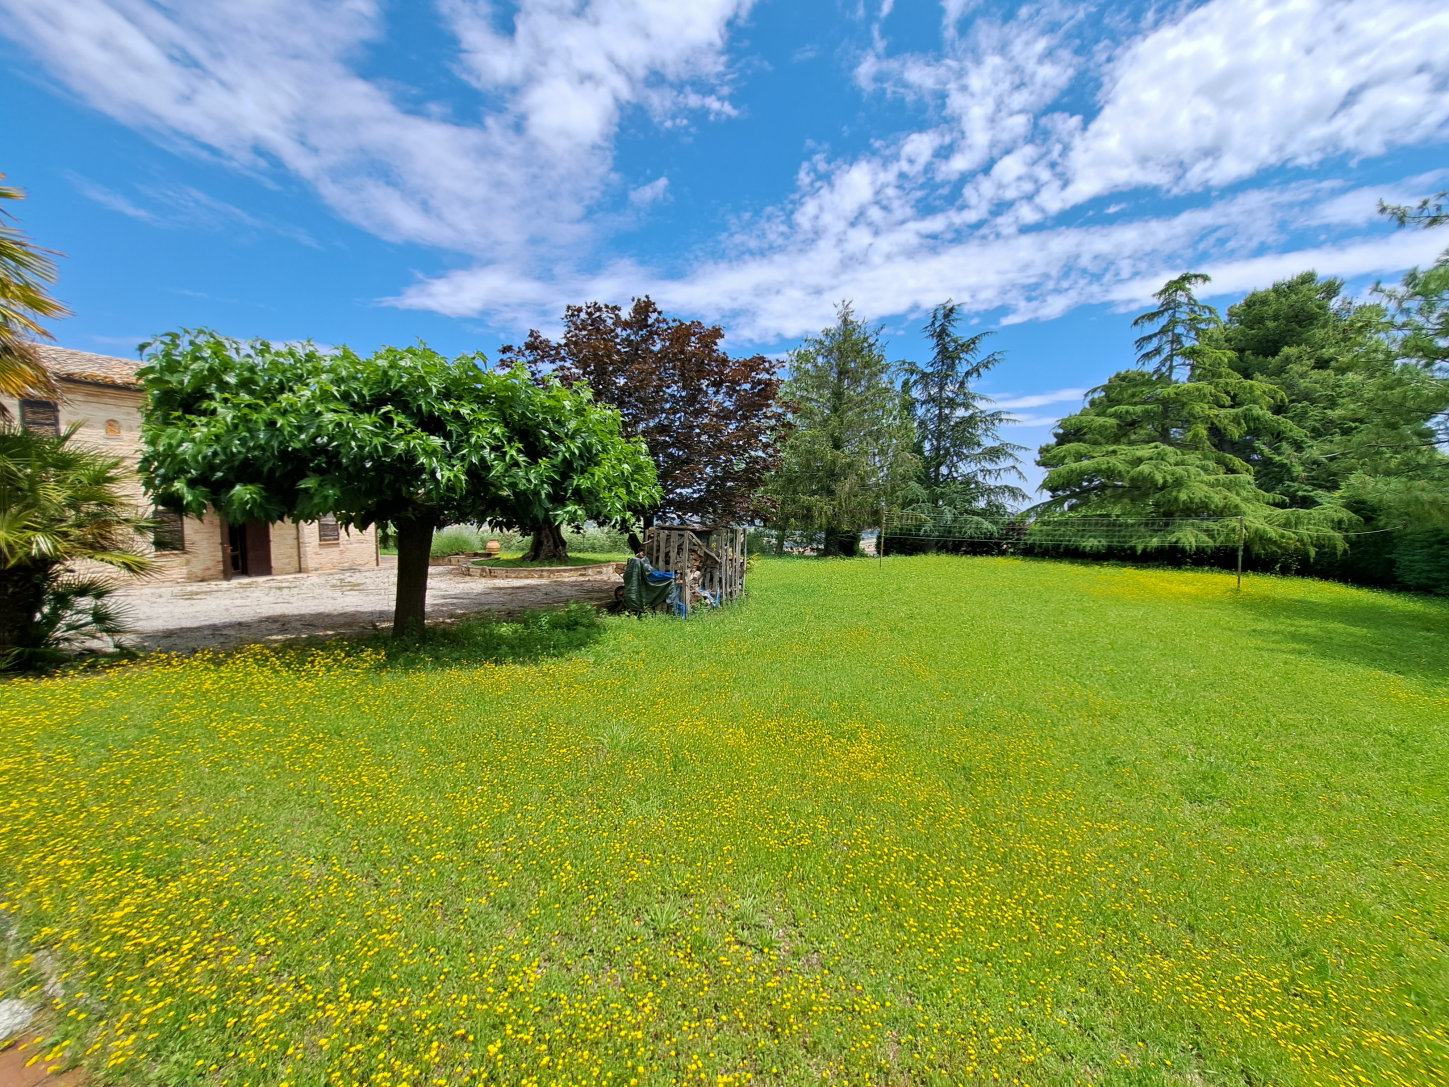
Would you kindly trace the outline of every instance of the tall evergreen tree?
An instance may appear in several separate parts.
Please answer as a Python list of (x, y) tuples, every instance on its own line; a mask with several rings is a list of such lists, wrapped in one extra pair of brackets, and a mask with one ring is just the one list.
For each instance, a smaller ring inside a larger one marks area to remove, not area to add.
[[(1421, 351), (1413, 335), (1397, 335), (1383, 307), (1344, 298), (1342, 281), (1307, 272), (1251, 293), (1231, 309), (1215, 341), (1234, 353), (1234, 368), (1243, 376), (1272, 383), (1283, 393), (1276, 411), (1290, 425), (1270, 440), (1259, 440), (1236, 450), (1253, 465), (1261, 486), (1280, 492), (1292, 506), (1301, 508), (1350, 501), (1359, 515), (1377, 523), (1390, 505), (1399, 507), (1393, 523), (1416, 519), (1436, 505), (1445, 512), (1430, 521), (1449, 524), (1449, 488), (1441, 467), (1447, 460), (1434, 448), (1443, 437), (1434, 424), (1449, 406), (1449, 381), (1422, 358), (1404, 358), (1406, 351)], [(1443, 302), (1424, 296), (1428, 309)], [(1412, 271), (1405, 282), (1423, 283)]]
[[(1042, 509), (1069, 515), (1203, 520), (1201, 527), (1187, 527), (1152, 544), (1191, 551), (1221, 546), (1237, 535), (1237, 526), (1214, 523), (1209, 518), (1241, 517), (1247, 528), (1249, 546), (1260, 555), (1310, 557), (1321, 548), (1342, 549), (1338, 529), (1353, 518), (1337, 505), (1316, 502), (1306, 509), (1290, 507), (1286, 499), (1257, 478), (1249, 454), (1274, 438), (1302, 438), (1301, 432), (1278, 412), (1286, 397), (1274, 384), (1237, 371), (1237, 355), (1223, 346), (1215, 325), (1189, 315), (1179, 320), (1177, 333), (1162, 336), (1163, 358), (1173, 360), (1150, 370), (1123, 370), (1095, 391), (1084, 410), (1059, 422), (1052, 441), (1040, 449), (1039, 463), (1048, 469), (1043, 485), (1052, 496)], [(1188, 276), (1170, 282), (1157, 296), (1164, 309), (1203, 278)]]
[[(1243, 379), (1226, 367), (1222, 353), (1194, 346), (1192, 362), (1198, 381), (1173, 382), (1165, 375), (1133, 370), (1119, 372), (1094, 391), (1084, 410), (1059, 422), (1051, 442), (1041, 448), (1039, 463), (1048, 469), (1042, 486), (1053, 496), (1040, 508), (1045, 512), (1092, 517), (1196, 519), (1242, 517), (1248, 524), (1250, 546), (1257, 552), (1278, 554), (1338, 543), (1330, 528), (1338, 518), (1284, 516), (1281, 497), (1258, 487), (1251, 466), (1219, 446), (1274, 424), (1270, 409), (1277, 395), (1271, 386)], [(1204, 521), (1203, 526), (1160, 539), (1159, 544), (1193, 551), (1222, 546), (1236, 536), (1237, 526)]]
[(778, 525), (823, 533), (825, 555), (857, 555), (861, 531), (876, 523), (882, 506), (892, 503), (915, 476), (919, 463), (912, 450), (915, 436), (911, 412), (896, 373), (884, 354), (878, 332), (857, 319), (849, 303), (840, 303), (837, 322), (790, 354), (789, 375), (780, 394), (790, 413), (794, 429), (783, 450), (782, 465), (769, 484), (770, 495), (778, 502)]
[(1026, 502), (1028, 495), (1012, 481), (1024, 480), (1017, 454), (1025, 448), (1003, 440), (999, 430), (1011, 420), (1008, 413), (995, 408), (991, 399), (975, 389), (972, 384), (1002, 361), (1001, 351), (983, 353), (983, 345), (990, 332), (964, 337), (957, 330), (960, 318), (959, 306), (950, 300), (934, 309), (924, 331), (933, 348), (928, 364), (904, 363), (905, 388), (912, 402), (924, 504), (960, 513), (966, 511), (1000, 516), (1013, 504)]
[(1219, 316), (1214, 308), (1198, 301), (1193, 289), (1211, 281), (1206, 274), (1188, 272), (1170, 280), (1155, 294), (1156, 308), (1140, 315), (1133, 322), (1133, 328), (1152, 328), (1134, 341), (1138, 365), (1175, 380), (1179, 367), (1188, 365), (1187, 349), (1198, 342), (1206, 331), (1218, 323)]

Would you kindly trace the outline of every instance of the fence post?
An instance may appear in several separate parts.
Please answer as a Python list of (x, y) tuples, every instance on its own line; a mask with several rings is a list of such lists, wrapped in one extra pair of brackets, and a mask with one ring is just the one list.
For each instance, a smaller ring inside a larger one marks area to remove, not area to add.
[(1237, 582), (1236, 591), (1241, 592), (1245, 528), (1244, 517), (1240, 514), (1237, 519), (1239, 531), (1238, 536), (1237, 569)]

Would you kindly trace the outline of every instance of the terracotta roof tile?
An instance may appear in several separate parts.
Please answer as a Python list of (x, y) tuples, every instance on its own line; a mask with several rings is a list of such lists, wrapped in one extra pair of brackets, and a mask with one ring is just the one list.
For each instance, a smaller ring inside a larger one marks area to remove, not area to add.
[(58, 379), (131, 387), (137, 387), (136, 371), (144, 364), (138, 360), (89, 353), (71, 349), (37, 344), (35, 350), (47, 369)]

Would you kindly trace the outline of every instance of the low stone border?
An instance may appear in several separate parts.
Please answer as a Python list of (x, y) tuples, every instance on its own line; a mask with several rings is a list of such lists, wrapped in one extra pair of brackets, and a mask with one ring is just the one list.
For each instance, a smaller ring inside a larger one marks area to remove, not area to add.
[(489, 577), (505, 579), (543, 579), (592, 578), (623, 574), (626, 562), (609, 562), (583, 566), (525, 568), (477, 566), (469, 564), (460, 564), (459, 569), (466, 575), (476, 577)]
[(471, 563), (474, 559), (490, 557), (483, 552), (463, 552), (439, 558), (430, 558), (429, 566), (459, 566)]

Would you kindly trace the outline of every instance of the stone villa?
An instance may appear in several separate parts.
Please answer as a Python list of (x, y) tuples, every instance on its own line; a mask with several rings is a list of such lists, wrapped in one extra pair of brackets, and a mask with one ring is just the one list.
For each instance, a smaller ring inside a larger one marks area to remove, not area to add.
[[(150, 508), (137, 477), (133, 483), (137, 504), (158, 522), (151, 541), (157, 561), (156, 579), (163, 581), (208, 581), (273, 574), (307, 573), (376, 566), (380, 563), (376, 531), (344, 530), (331, 517), (315, 523), (267, 522), (228, 523), (210, 508), (200, 520)], [(141, 362), (42, 345), (36, 348), (63, 392), (60, 402), (0, 398), (12, 418), (28, 428), (56, 433), (73, 424), (81, 424), (75, 441), (109, 452), (135, 465), (140, 455), (140, 428), (143, 396), (136, 377)]]

